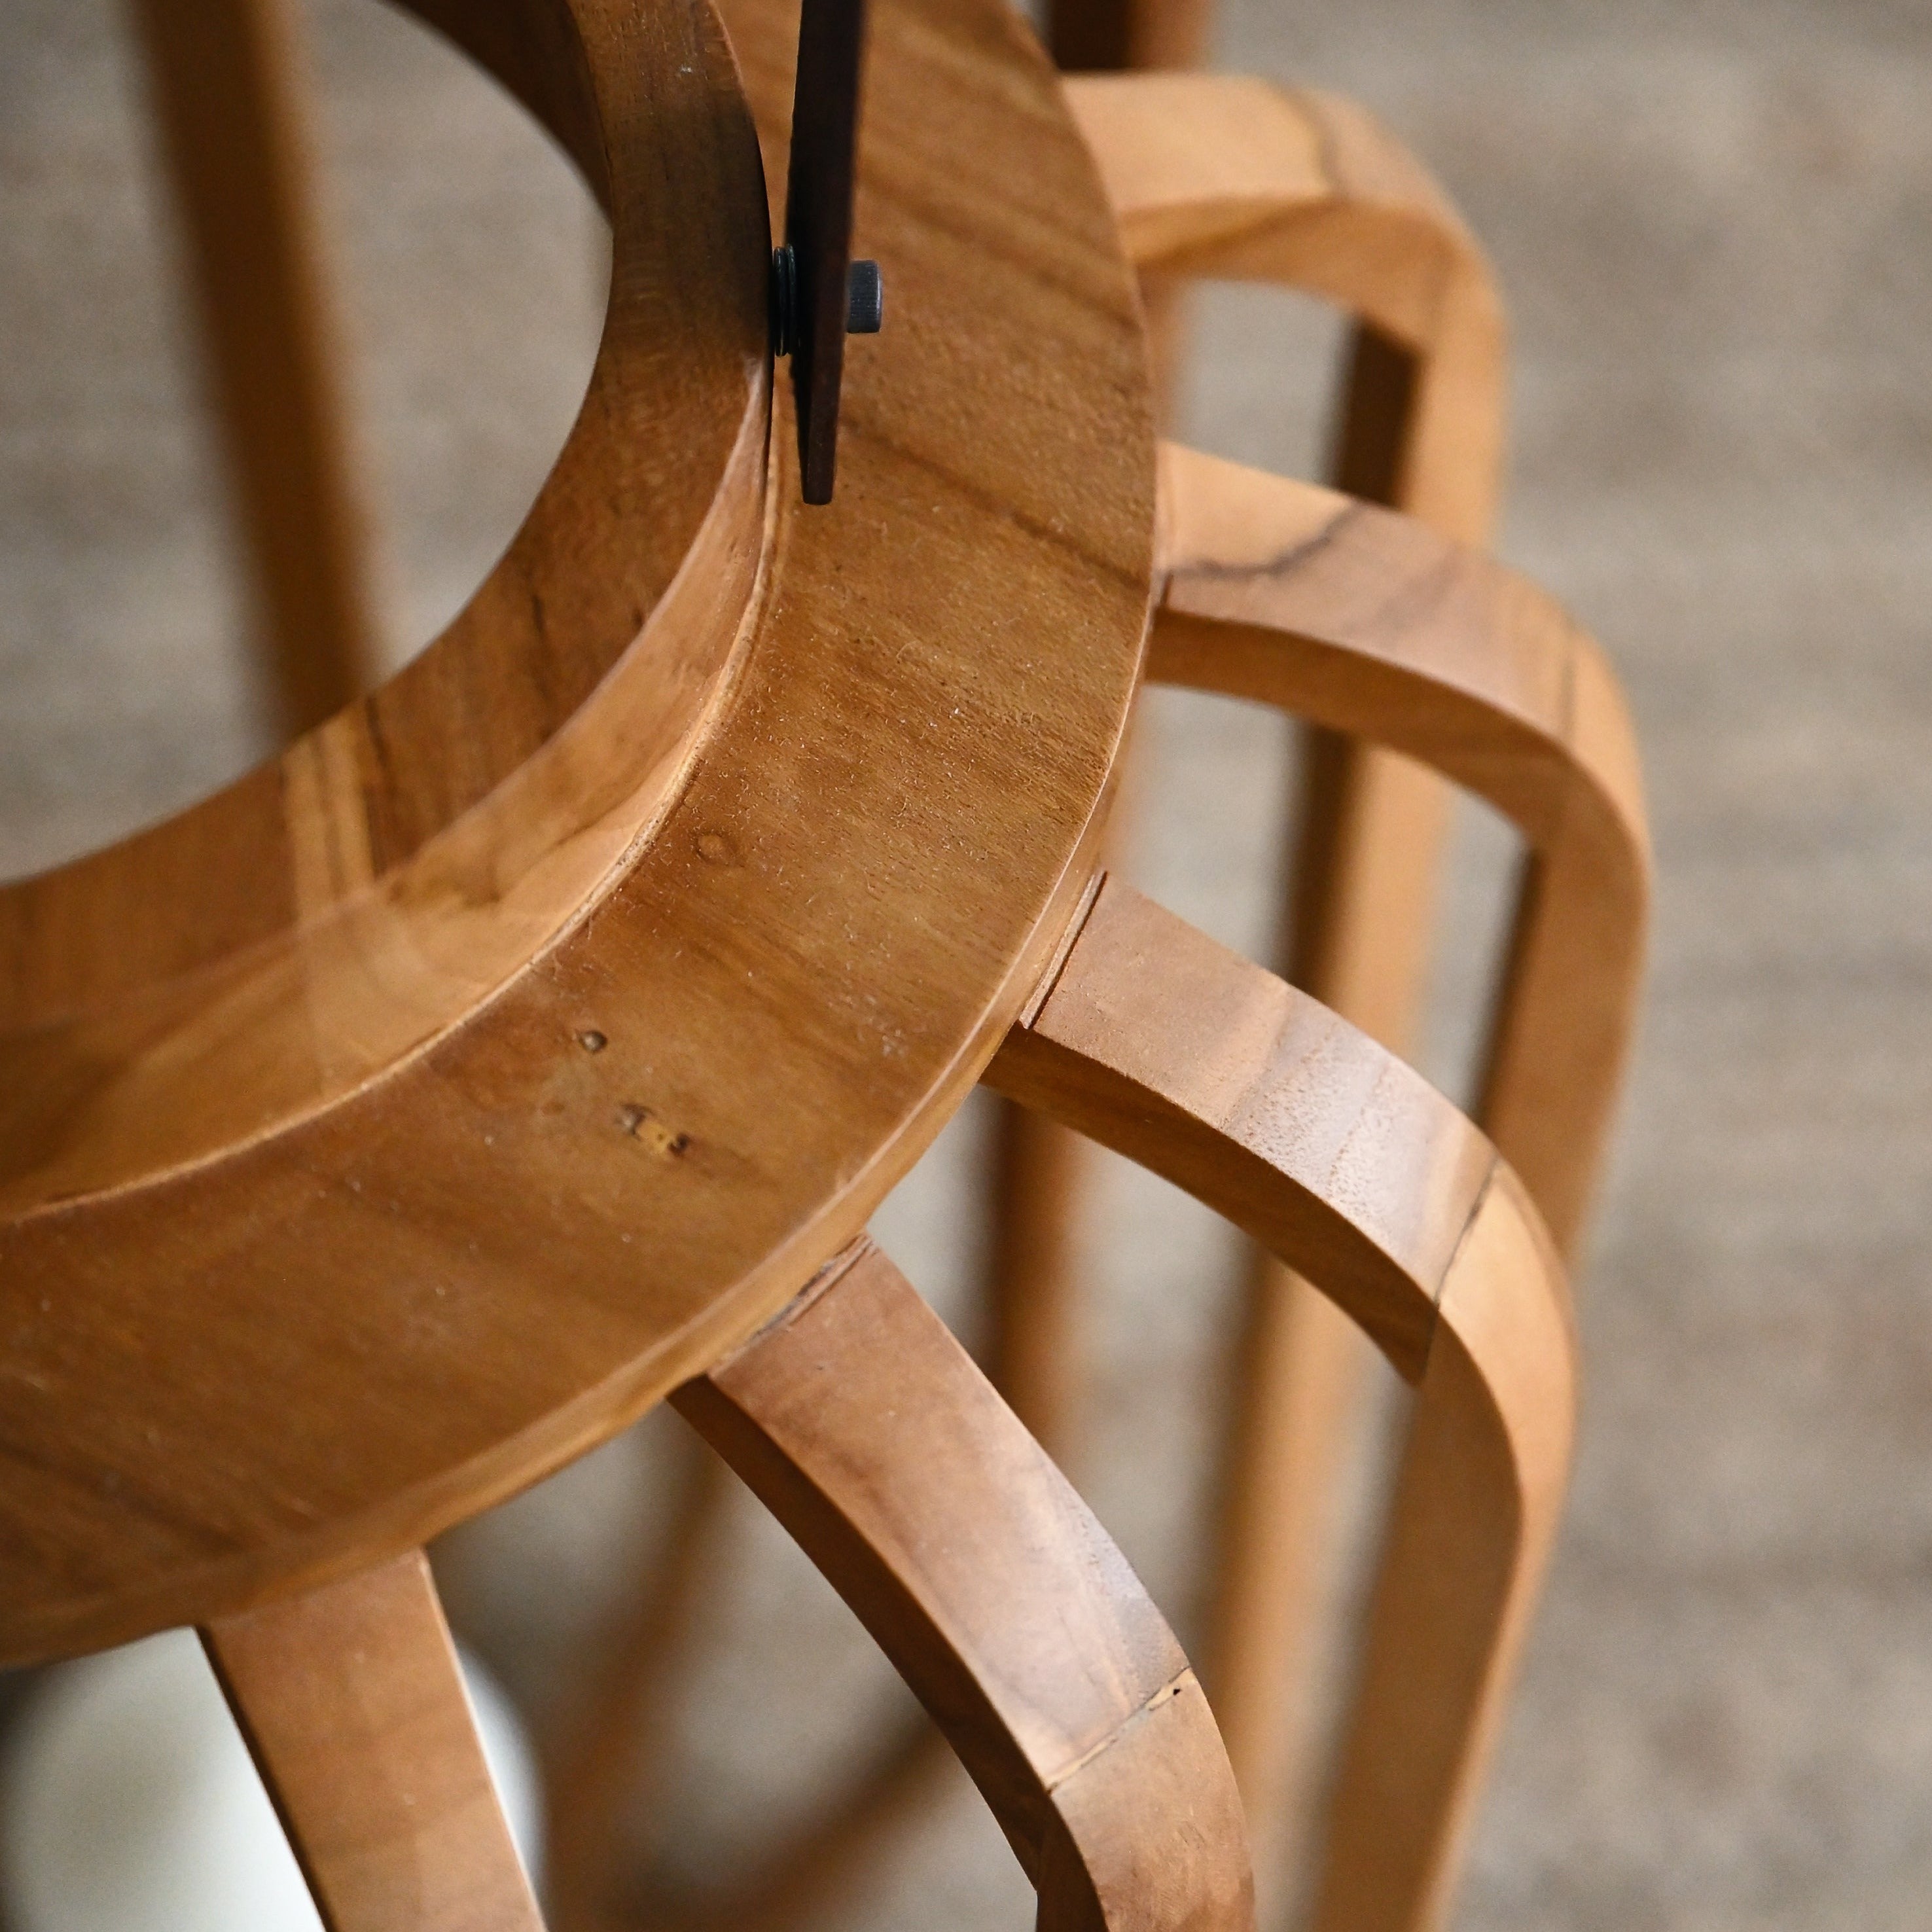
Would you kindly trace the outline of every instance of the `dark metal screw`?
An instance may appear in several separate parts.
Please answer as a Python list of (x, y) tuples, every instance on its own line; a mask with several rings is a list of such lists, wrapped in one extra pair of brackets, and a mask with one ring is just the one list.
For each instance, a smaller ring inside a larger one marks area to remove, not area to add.
[[(795, 253), (790, 244), (782, 244), (773, 250), (771, 285), (772, 340), (775, 356), (783, 357), (795, 354), (800, 345), (798, 273)], [(862, 260), (848, 265), (847, 333), (868, 334), (880, 332), (883, 319), (883, 283), (877, 261)]]
[(868, 259), (850, 262), (848, 274), (848, 308), (847, 330), (849, 334), (874, 334), (880, 332), (883, 318), (883, 282), (878, 262)]
[(773, 354), (778, 357), (790, 356), (796, 350), (798, 340), (796, 266), (795, 251), (788, 244), (776, 248), (772, 254), (771, 289), (771, 330)]

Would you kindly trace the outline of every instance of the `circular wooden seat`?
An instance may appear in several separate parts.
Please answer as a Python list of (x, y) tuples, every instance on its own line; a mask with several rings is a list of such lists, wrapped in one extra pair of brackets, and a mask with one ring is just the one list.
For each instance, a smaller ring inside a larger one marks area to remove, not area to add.
[[(613, 220), (616, 265), (602, 350), (579, 421), (514, 544), (447, 632), (398, 676), (221, 794), (122, 844), (0, 892), (0, 1288), (9, 1389), (0, 1503), (0, 1654), (14, 1661), (118, 1641), (400, 1552), (606, 1436), (759, 1326), (854, 1234), (987, 1061), (1035, 983), (1078, 897), (1140, 658), (1149, 605), (1154, 462), (1132, 288), (1093, 167), (1042, 58), (992, 6), (882, 8), (874, 26), (858, 232), (886, 274), (892, 325), (850, 356), (840, 490), (828, 510), (799, 507), (788, 434), (770, 434), (766, 185), (731, 51), (706, 6), (415, 4), (512, 88), (575, 158)], [(789, 96), (788, 22), (752, 7), (733, 20), (746, 86), (767, 107)]]
[[(1562, 619), (1499, 572), (1394, 517), (1169, 450), (1158, 518), (1142, 314), (1093, 155), (1052, 73), (1000, 0), (878, 0), (856, 241), (884, 266), (891, 322), (849, 358), (838, 500), (804, 510), (767, 338), (768, 188), (782, 172), (796, 18), (775, 1), (704, 0), (412, 0), (551, 130), (610, 214), (615, 260), (604, 343), (579, 421), (516, 541), (447, 633), (404, 673), (214, 800), (116, 848), (0, 892), (0, 1660), (41, 1658), (196, 1621), (332, 1924), (530, 1928), (536, 1911), (494, 1812), (418, 1544), (604, 1438), (666, 1394), (792, 1532), (910, 1682), (992, 1805), (1054, 1925), (1249, 1926), (1252, 1894), (1233, 1774), (1187, 1662), (1105, 1532), (861, 1228), (976, 1079), (1186, 1187), (1328, 1295), (1418, 1391), (1337, 1776), (1321, 1922), (1413, 1932), (1439, 1919), (1562, 1501), (1576, 1373), (1563, 1272), (1536, 1205), (1574, 1209), (1626, 1026), (1642, 890), (1641, 821), (1615, 692)], [(1099, 872), (1098, 838), (1153, 616), (1156, 673), (1280, 705), (1424, 758), (1519, 815), (1536, 848), (1490, 1108), (1531, 1180), (1384, 1048)], [(1585, 953), (1601, 982), (1580, 1028), (1563, 978)], [(1553, 1165), (1524, 1123), (1562, 1118)], [(1280, 194), (1249, 212), (1274, 236)]]

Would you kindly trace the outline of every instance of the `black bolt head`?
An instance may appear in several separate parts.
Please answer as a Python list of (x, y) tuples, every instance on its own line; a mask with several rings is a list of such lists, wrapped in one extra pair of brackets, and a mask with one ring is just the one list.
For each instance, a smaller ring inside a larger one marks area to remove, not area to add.
[(848, 271), (848, 308), (847, 330), (849, 334), (874, 334), (880, 331), (883, 317), (883, 284), (878, 263), (870, 259), (851, 261)]

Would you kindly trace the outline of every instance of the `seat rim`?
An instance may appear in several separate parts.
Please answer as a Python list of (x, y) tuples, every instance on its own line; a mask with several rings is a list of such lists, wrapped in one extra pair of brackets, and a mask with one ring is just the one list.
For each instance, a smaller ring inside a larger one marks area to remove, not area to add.
[[(726, 485), (667, 594), (688, 594), (711, 653), (696, 667), (702, 727), (672, 748), (649, 810), (611, 820), (576, 876), (591, 883), (501, 984), (321, 1102), (196, 1156), (93, 1190), (0, 1207), (0, 1306), (15, 1316), (6, 1366), (35, 1395), (0, 1439), (0, 1533), (26, 1553), (0, 1586), (0, 1658), (25, 1660), (218, 1613), (407, 1547), (592, 1447), (754, 1330), (851, 1235), (964, 1096), (1029, 993), (1084, 886), (1141, 660), (1151, 586), (1154, 452), (1137, 306), (1096, 176), (1039, 50), (993, 0), (888, 0), (877, 14), (861, 230), (871, 223), (907, 320), (852, 370), (839, 502), (800, 513), (783, 398), (765, 436), (770, 365), (760, 354), (723, 468)], [(790, 44), (779, 0), (734, 0), (728, 21), (767, 154), (784, 138)], [(973, 302), (988, 316), (984, 340), (937, 364), (917, 319)], [(565, 768), (623, 685), (624, 659), (543, 749)], [(406, 862), (341, 902), (352, 954), (373, 902), (393, 916)], [(897, 83), (950, 94), (940, 115), (893, 112)], [(826, 823), (769, 871), (807, 803)], [(598, 1017), (609, 1010), (660, 1021), (641, 1043)], [(800, 1001), (790, 1017), (744, 992), (748, 978)], [(625, 12), (624, 0), (569, 0), (573, 18)], [(1016, 223), (1036, 259), (1016, 260), (1006, 230)], [(1043, 370), (1085, 377), (1055, 393)]]
[[(18, 1216), (177, 1170), (310, 1114), (455, 1024), (582, 910), (596, 888), (600, 861), (582, 849), (594, 826), (603, 868), (649, 832), (716, 713), (761, 537), (770, 370), (765, 352), (763, 192), (754, 134), (715, 22), (710, 71), (700, 75), (660, 41), (649, 77), (684, 128), (700, 127), (682, 184), (720, 223), (718, 246), (695, 254), (663, 224), (649, 191), (670, 146), (636, 110), (637, 76), (623, 68), (622, 0), (488, 0), (476, 8), (402, 0), (405, 10), (498, 76), (572, 159), (612, 224), (613, 275), (592, 375), (569, 432), (508, 546), (439, 636), (380, 685), (228, 784), (120, 840), (0, 889), (0, 1063), (52, 1100), (0, 1124), (0, 1215)], [(438, 951), (439, 896), (464, 890), (481, 867), (499, 900), (518, 897), (517, 920), (464, 922), (470, 969), (413, 994), (375, 1042), (319, 1041), (308, 1066), (297, 1040), (274, 1041), (283, 1076), (269, 1090), (209, 1106), (204, 1035), (230, 1007), (283, 1001), (298, 980), (311, 1010), (339, 1006), (372, 914), (394, 931), (386, 941)], [(46, 1150), (70, 1138), (60, 1099), (103, 1061), (161, 1061), (137, 1108), (162, 1124), (76, 1168)], [(572, 595), (559, 552), (594, 557), (629, 613)], [(584, 740), (625, 733), (643, 779), (614, 784)], [(572, 37), (566, 49), (518, 44), (560, 29)], [(723, 584), (694, 596), (693, 576), (708, 569)], [(667, 337), (691, 365), (673, 367)]]

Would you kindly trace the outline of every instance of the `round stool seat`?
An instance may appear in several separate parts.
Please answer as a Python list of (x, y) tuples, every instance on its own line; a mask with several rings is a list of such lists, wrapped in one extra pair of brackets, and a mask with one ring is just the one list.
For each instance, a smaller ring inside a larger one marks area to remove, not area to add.
[(880, 0), (872, 32), (856, 239), (884, 269), (887, 327), (850, 355), (838, 490), (830, 508), (803, 509), (766, 340), (767, 202), (757, 142), (784, 140), (794, 20), (770, 0), (735, 0), (730, 44), (706, 4), (562, 0), (548, 17), (509, 0), (410, 0), (518, 94), (574, 157), (613, 221), (615, 268), (603, 343), (580, 419), (512, 548), (446, 632), (398, 676), (218, 796), (116, 847), (0, 891), (0, 1309), (8, 1392), (0, 1452), (0, 1656), (10, 1662), (117, 1642), (400, 1552), (602, 1439), (756, 1329), (853, 1234), (974, 1082), (1043, 971), (1089, 874), (1102, 801), (1137, 674), (1150, 601), (1154, 463), (1134, 292), (1097, 179), (1045, 61), (994, 0)]

